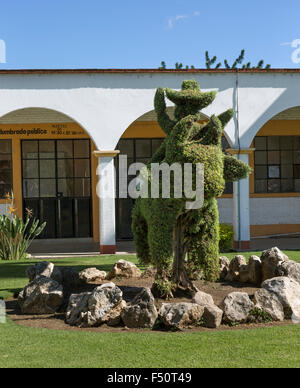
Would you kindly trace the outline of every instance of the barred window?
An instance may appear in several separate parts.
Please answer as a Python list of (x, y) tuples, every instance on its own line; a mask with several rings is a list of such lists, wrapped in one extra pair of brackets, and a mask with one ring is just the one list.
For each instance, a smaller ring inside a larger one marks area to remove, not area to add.
[(300, 137), (296, 136), (267, 136), (263, 137), (255, 137), (255, 193), (279, 193), (300, 192)]
[(11, 140), (0, 140), (0, 198), (5, 198), (5, 197), (9, 192), (11, 195), (12, 187), (12, 149)]

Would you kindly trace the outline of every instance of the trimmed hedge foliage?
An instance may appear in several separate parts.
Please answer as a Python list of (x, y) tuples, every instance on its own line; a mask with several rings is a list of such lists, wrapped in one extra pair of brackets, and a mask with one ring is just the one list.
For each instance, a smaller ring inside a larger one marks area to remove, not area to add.
[[(157, 276), (153, 288), (161, 296), (170, 296), (176, 287), (193, 284), (188, 280), (194, 277), (196, 273), (201, 273), (207, 280), (214, 281), (219, 278), (219, 218), (216, 198), (222, 195), (226, 181), (233, 181), (247, 177), (251, 170), (249, 166), (222, 152), (221, 141), (224, 128), (234, 115), (234, 111), (230, 109), (219, 116), (212, 115), (208, 123), (200, 124), (200, 111), (212, 103), (216, 96), (216, 92), (201, 93), (198, 83), (192, 80), (182, 82), (182, 91), (158, 88), (156, 93), (154, 102), (158, 123), (166, 134), (166, 138), (147, 166), (150, 177), (151, 163), (166, 163), (170, 165), (179, 162), (183, 168), (184, 163), (202, 163), (204, 167), (204, 206), (200, 209), (186, 211), (185, 207), (187, 198), (144, 198), (138, 198), (135, 205), (132, 216), (132, 228), (137, 249), (137, 256), (143, 264), (151, 264), (157, 267)], [(179, 244), (174, 244), (174, 235), (179, 236), (178, 229), (183, 230), (183, 236), (179, 240), (184, 241), (179, 264), (177, 250), (174, 258), (174, 246), (178, 248)], [(171, 120), (166, 111), (165, 94), (175, 105), (175, 120)], [(175, 183), (171, 181), (171, 195)], [(151, 182), (149, 177), (148, 187), (150, 191)]]
[(234, 233), (233, 228), (231, 225), (225, 224), (220, 224), (219, 229), (220, 239), (219, 246), (220, 252), (226, 253), (231, 251), (233, 247), (233, 243)]

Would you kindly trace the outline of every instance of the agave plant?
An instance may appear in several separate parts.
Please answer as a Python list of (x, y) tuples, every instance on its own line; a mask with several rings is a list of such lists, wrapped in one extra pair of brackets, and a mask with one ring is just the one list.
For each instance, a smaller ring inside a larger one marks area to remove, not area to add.
[(40, 224), (40, 221), (32, 217), (30, 211), (26, 211), (26, 217), (25, 221), (16, 214), (16, 210), (13, 206), (13, 194), (10, 199), (11, 203), (9, 207), (9, 215), (0, 215), (0, 260), (21, 260), (26, 258), (26, 254), (33, 240), (42, 233), (47, 223)]

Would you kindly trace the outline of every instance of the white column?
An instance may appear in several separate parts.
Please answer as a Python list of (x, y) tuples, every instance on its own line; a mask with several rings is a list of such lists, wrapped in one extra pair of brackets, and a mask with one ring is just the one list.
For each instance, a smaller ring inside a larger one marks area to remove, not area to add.
[(97, 158), (98, 156), (98, 163), (97, 174), (99, 178), (97, 186), (97, 193), (99, 200), (100, 234), (100, 254), (115, 254), (116, 252), (115, 211), (115, 177), (114, 158), (120, 151), (95, 151), (94, 153)]
[[(247, 178), (233, 183), (234, 188), (233, 193), (233, 215), (234, 237), (234, 248), (238, 250), (249, 250), (251, 237), (250, 232), (250, 191), (249, 178)], [(247, 164), (249, 164), (249, 156), (255, 149), (232, 149), (227, 151), (231, 152), (238, 159), (242, 161)]]

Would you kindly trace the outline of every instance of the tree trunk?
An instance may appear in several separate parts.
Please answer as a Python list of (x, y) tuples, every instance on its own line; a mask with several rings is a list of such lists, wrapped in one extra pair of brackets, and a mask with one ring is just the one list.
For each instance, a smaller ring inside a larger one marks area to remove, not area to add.
[(173, 276), (174, 282), (177, 286), (178, 289), (183, 290), (189, 292), (197, 292), (198, 290), (193, 284), (189, 278), (185, 268), (185, 264), (186, 248), (184, 241), (184, 228), (181, 215), (179, 216), (176, 223), (174, 231), (174, 238), (173, 236), (174, 244), (174, 255), (173, 272)]

